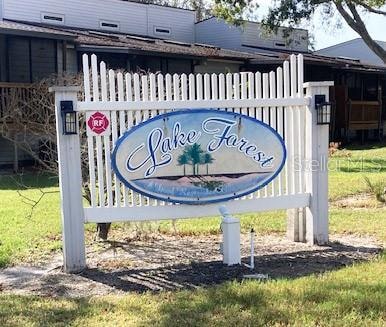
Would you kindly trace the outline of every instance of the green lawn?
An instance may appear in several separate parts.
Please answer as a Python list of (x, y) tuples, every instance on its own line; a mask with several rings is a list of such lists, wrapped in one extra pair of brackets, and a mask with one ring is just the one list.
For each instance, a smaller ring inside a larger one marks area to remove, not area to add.
[[(361, 326), (386, 326), (386, 254), (376, 260), (320, 275), (310, 276), (292, 280), (279, 280), (262, 283), (250, 281), (241, 284), (233, 282), (214, 287), (192, 291), (164, 292), (157, 294), (128, 295), (77, 299), (49, 298), (4, 295), (0, 296), (0, 326), (84, 325), (97, 326), (161, 325), (166, 326), (201, 325), (257, 325), (340, 326), (344, 325)], [(59, 193), (48, 193), (35, 209), (31, 218), (27, 217), (31, 209), (30, 205), (24, 203), (16, 191), (19, 187), (12, 177), (0, 175), (0, 266), (43, 258), (60, 249)], [(378, 145), (371, 148), (353, 147), (335, 154), (330, 161), (330, 200), (334, 200), (353, 194), (365, 192), (366, 186), (362, 177), (367, 176), (373, 180), (386, 179), (386, 145)], [(353, 233), (363, 235), (374, 235), (386, 245), (386, 208), (353, 209), (332, 207), (330, 211), (330, 233)], [(244, 232), (252, 226), (259, 233), (285, 233), (285, 213), (280, 211), (261, 214), (248, 214), (240, 216)], [(177, 221), (177, 231), (181, 234), (219, 233), (219, 217)], [(57, 179), (29, 174), (23, 177), (23, 183), (31, 186), (21, 194), (37, 200), (41, 195), (39, 188), (48, 192), (57, 191)], [(167, 234), (173, 230), (170, 221), (145, 225), (147, 229), (156, 229)], [(124, 231), (131, 228), (127, 223), (114, 226), (115, 230)], [(91, 225), (87, 227), (90, 235), (95, 226)]]
[(366, 185), (364, 182), (364, 176), (368, 176), (372, 181), (380, 180), (384, 180), (386, 184), (386, 144), (368, 146), (364, 148), (361, 146), (353, 147), (343, 151), (338, 151), (329, 161), (329, 197), (331, 201), (345, 196), (366, 191)]
[(157, 294), (146, 293), (141, 295), (133, 294), (122, 296), (107, 296), (76, 299), (50, 298), (27, 296), (0, 296), (0, 325), (5, 326), (175, 326), (283, 326), (287, 325), (302, 326), (386, 326), (386, 285), (384, 277), (386, 269), (386, 257), (384, 256), (370, 263), (360, 264), (334, 272), (329, 272), (322, 275), (305, 277), (294, 280), (280, 280), (263, 283), (251, 281), (241, 283), (229, 282), (216, 287), (204, 288), (192, 291), (164, 292)]

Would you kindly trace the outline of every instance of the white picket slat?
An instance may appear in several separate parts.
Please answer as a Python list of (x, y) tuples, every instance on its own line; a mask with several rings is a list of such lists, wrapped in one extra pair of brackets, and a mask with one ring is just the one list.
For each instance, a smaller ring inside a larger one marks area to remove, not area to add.
[(193, 101), (194, 99), (195, 101), (195, 89), (196, 91), (195, 84), (195, 76), (193, 74), (189, 74), (189, 100)]
[(198, 100), (202, 100), (203, 98), (203, 83), (202, 76), (201, 74), (197, 74), (196, 77), (196, 99)]
[[(112, 182), (112, 177), (111, 162), (110, 158), (111, 154), (110, 135), (104, 135), (103, 138), (104, 150), (105, 170), (107, 201), (107, 207), (113, 207)], [(101, 91), (101, 95), (102, 101), (108, 101), (107, 86), (107, 77), (106, 66), (104, 62), (101, 62), (100, 67)], [(110, 112), (104, 112), (109, 121), (111, 120), (110, 116)]]
[[(157, 78), (158, 92), (158, 100), (159, 102), (163, 102), (165, 100), (165, 96), (164, 89), (165, 91), (164, 82), (164, 78), (162, 74), (158, 74)], [(159, 114), (161, 114), (165, 113), (165, 109), (160, 109), (159, 112)]]
[[(109, 90), (110, 102), (116, 102), (116, 95), (115, 78), (115, 74), (113, 70), (109, 70)], [(117, 113), (116, 111), (112, 111), (111, 116), (111, 125), (112, 141), (114, 147), (118, 138), (117, 121)], [(115, 206), (120, 207), (121, 205), (120, 183), (118, 178), (115, 173), (114, 176)]]
[(210, 79), (210, 75), (208, 74), (204, 74), (204, 99), (206, 100), (210, 100), (211, 98), (211, 90)]
[[(90, 198), (91, 206), (94, 207), (96, 206), (96, 191), (95, 170), (94, 147), (94, 141), (92, 136), (88, 136), (87, 139), (88, 158), (89, 166), (89, 178)], [(90, 80), (89, 62), (87, 54), (83, 54), (83, 65), (84, 87), (85, 103), (89, 103), (91, 101)]]
[[(262, 75), (263, 79), (263, 99), (265, 99), (269, 98), (269, 77), (268, 73), (265, 73)], [(261, 119), (264, 123), (269, 124), (269, 107), (263, 107), (262, 110), (262, 117)], [(268, 196), (268, 186), (265, 186), (263, 190), (264, 194), (264, 198)]]
[[(154, 74), (150, 74), (149, 77), (150, 96), (150, 101), (156, 101), (157, 96), (156, 95), (157, 90), (156, 89), (156, 79)], [(151, 110), (150, 113), (151, 118), (156, 116), (157, 115), (157, 111), (155, 110)], [(156, 206), (158, 202), (158, 200), (156, 199), (152, 199), (152, 205)]]
[[(133, 89), (132, 80), (133, 82), (132, 74), (126, 73), (125, 75), (126, 95), (126, 101), (132, 101), (133, 99)], [(134, 124), (133, 117), (134, 112), (132, 111), (128, 111), (126, 112), (127, 116), (127, 128), (128, 130), (132, 128), (133, 124)], [(131, 190), (125, 189), (126, 193), (127, 192), (129, 197), (127, 205), (129, 206), (133, 206), (134, 204), (134, 192)]]
[[(271, 99), (275, 99), (276, 97), (276, 83), (275, 72), (271, 71), (269, 74), (269, 84), (270, 82), (269, 91), (269, 95)], [(277, 131), (277, 125), (276, 113), (277, 107), (270, 107), (269, 110), (270, 125), (273, 129)], [(275, 185), (277, 184), (277, 180), (273, 180), (270, 184), (271, 184), (271, 196), (275, 196), (276, 189)]]
[(90, 86), (89, 64), (88, 56), (89, 55), (85, 54), (82, 56), (83, 68), (83, 82), (84, 88), (85, 102), (89, 102), (91, 97)]
[[(123, 76), (122, 72), (118, 72), (116, 76), (117, 76), (118, 99), (119, 103), (124, 101), (124, 93), (125, 95)], [(119, 114), (119, 137), (120, 137), (125, 133), (127, 129), (126, 124), (126, 111), (122, 110), (120, 110), (118, 114)], [(122, 196), (123, 206), (127, 206), (128, 202), (127, 195), (128, 197), (128, 189), (122, 184), (120, 185), (120, 189)]]
[[(247, 86), (248, 88), (247, 81), (247, 73), (243, 72), (242, 74), (241, 72), (241, 99), (243, 100), (247, 99)], [(244, 108), (241, 108), (241, 113), (244, 115), (248, 115), (248, 110), (246, 107), (242, 107)]]
[[(276, 72), (277, 82), (277, 92), (276, 97), (278, 98), (282, 98), (283, 96), (283, 69), (280, 67), (278, 67)], [(283, 107), (277, 107), (277, 125), (278, 127), (277, 131), (282, 138), (284, 139), (283, 128), (283, 122), (284, 124), (283, 115)], [(286, 167), (284, 167), (282, 171), (280, 173), (278, 177), (278, 194), (276, 195), (280, 196), (284, 194), (283, 189), (283, 177)]]
[[(99, 199), (99, 206), (103, 207), (105, 204), (104, 176), (103, 172), (104, 172), (103, 150), (102, 143), (102, 137), (98, 135), (99, 136), (95, 136), (96, 150), (97, 175), (97, 179)], [(98, 70), (97, 59), (96, 55), (92, 55), (91, 58), (92, 87), (93, 91), (93, 102), (97, 102), (100, 101), (99, 96), (99, 75)]]
[(188, 100), (188, 91), (187, 80), (187, 76), (186, 74), (182, 74), (181, 77), (181, 100), (184, 101)]
[[(134, 101), (138, 103), (141, 99), (141, 94), (140, 77), (138, 73), (133, 74), (133, 80), (134, 86), (133, 84), (134, 96)], [(141, 206), (142, 204), (142, 199), (141, 195), (138, 194), (133, 192), (133, 197), (134, 201), (133, 202), (133, 206)], [(137, 108), (138, 110), (135, 111), (135, 125), (141, 124), (142, 120), (142, 114), (141, 110)]]
[[(239, 100), (240, 98), (240, 77), (239, 73), (234, 73), (233, 76), (233, 99), (235, 100)], [(240, 113), (240, 108), (242, 107), (235, 107), (234, 105), (233, 110), (234, 112), (239, 113)], [(240, 101), (239, 103), (241, 103)]]
[[(292, 170), (291, 168), (292, 176), (291, 174), (292, 180), (292, 187), (293, 185), (292, 193), (295, 194), (298, 189), (298, 178), (296, 168), (296, 162), (298, 153), (297, 151), (297, 147), (295, 146), (296, 142), (297, 129), (298, 129), (296, 117), (295, 112), (296, 108), (292, 106), (289, 112), (289, 117), (292, 128), (291, 137), (290, 141), (292, 150), (291, 153), (291, 162)], [(297, 91), (297, 76), (296, 65), (297, 63), (295, 55), (291, 55), (290, 58), (291, 93), (291, 98), (294, 98), (298, 96)]]
[(213, 100), (217, 100), (218, 98), (218, 91), (219, 93), (218, 84), (218, 75), (216, 74), (212, 74), (211, 77), (212, 95), (211, 97)]
[[(284, 112), (285, 130), (284, 137), (285, 135), (285, 143), (287, 151), (287, 158), (285, 166), (286, 182), (286, 194), (289, 195), (292, 189), (291, 166), (291, 162), (292, 150), (290, 146), (290, 141), (291, 137), (292, 127), (290, 123), (290, 111), (286, 109)], [(290, 79), (289, 62), (285, 61), (283, 65), (284, 83), (284, 98), (288, 98), (290, 94)]]

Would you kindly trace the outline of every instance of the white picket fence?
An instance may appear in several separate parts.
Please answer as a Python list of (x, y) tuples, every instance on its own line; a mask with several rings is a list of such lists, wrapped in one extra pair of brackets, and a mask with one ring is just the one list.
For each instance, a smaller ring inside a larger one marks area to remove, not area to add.
[[(62, 207), (69, 206), (67, 200), (74, 206), (74, 201), (81, 205), (82, 223), (89, 222), (138, 221), (199, 217), (218, 215), (218, 204), (190, 205), (168, 203), (143, 196), (129, 189), (122, 184), (112, 170), (110, 157), (117, 139), (132, 127), (158, 114), (181, 109), (207, 108), (231, 111), (251, 116), (269, 125), (283, 137), (287, 151), (287, 158), (284, 169), (273, 181), (262, 189), (249, 195), (227, 202), (226, 205), (230, 213), (256, 212), (279, 209), (308, 208), (315, 206), (326, 216), (325, 210), (327, 194), (323, 194), (323, 205), (315, 198), (319, 187), (326, 188), (326, 177), (323, 172), (314, 172), (307, 168), (309, 162), (327, 153), (328, 135), (328, 127), (316, 125), (316, 115), (313, 102), (314, 95), (318, 93), (326, 94), (328, 100), (328, 83), (324, 82), (303, 84), (303, 55), (291, 55), (289, 61), (285, 61), (282, 66), (269, 73), (258, 73), (246, 72), (231, 74), (177, 74), (171, 75), (153, 74), (143, 75), (117, 72), (107, 69), (102, 61), (98, 67), (97, 57), (84, 55), (83, 60), (84, 84), (84, 101), (77, 101), (75, 89), (56, 88), (56, 102), (58, 107), (61, 100), (73, 99), (75, 110), (81, 113), (99, 111), (107, 115), (111, 123), (111, 134), (102, 136), (87, 135), (87, 139), (91, 201), (91, 207), (75, 199), (75, 194), (68, 194), (67, 198), (62, 191)], [(58, 127), (58, 144), (65, 147), (59, 154), (59, 161), (62, 168), (62, 183), (75, 183), (79, 189), (80, 167), (80, 158), (64, 164), (71, 156), (81, 157), (77, 149), (79, 142), (79, 136), (61, 136), (61, 117), (57, 113)], [(309, 242), (316, 242), (326, 238), (325, 223), (317, 227), (316, 213), (309, 210), (308, 214), (312, 217), (307, 230)], [(66, 154), (66, 147), (71, 147), (72, 155)], [(70, 267), (79, 266), (71, 261)], [(78, 218), (73, 217), (79, 227)], [(66, 170), (76, 170), (75, 174)], [(307, 217), (305, 209), (303, 220)], [(296, 219), (301, 219), (298, 212)]]
[(173, 204), (147, 198), (123, 186), (111, 170), (110, 157), (113, 147), (119, 137), (131, 127), (159, 114), (180, 109), (208, 108), (229, 110), (251, 116), (268, 124), (284, 138), (288, 154), (288, 159), (285, 167), (278, 178), (261, 190), (227, 204), (231, 212), (235, 213), (307, 206), (310, 196), (305, 192), (304, 172), (294, 168), (296, 159), (299, 166), (304, 158), (305, 125), (304, 120), (304, 108), (310, 101), (304, 97), (303, 78), (303, 57), (292, 55), (290, 62), (286, 62), (273, 73), (251, 73), (188, 75), (153, 74), (145, 75), (107, 71), (105, 63), (101, 62), (98, 68), (96, 55), (92, 55), (90, 68), (88, 55), (83, 55), (83, 64), (85, 101), (77, 103), (77, 111), (102, 111), (111, 119), (112, 135), (100, 136), (88, 136), (88, 147), (91, 199), (91, 207), (85, 208), (85, 218), (87, 222), (105, 222), (107, 217), (109, 221), (138, 220), (153, 220), (196, 217), (217, 214), (218, 204), (197, 206)]

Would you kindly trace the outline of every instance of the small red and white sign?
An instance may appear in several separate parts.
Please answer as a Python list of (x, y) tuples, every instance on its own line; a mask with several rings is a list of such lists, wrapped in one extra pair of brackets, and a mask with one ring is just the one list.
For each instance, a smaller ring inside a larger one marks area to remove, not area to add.
[(86, 120), (87, 122), (87, 134), (90, 135), (96, 136), (101, 135), (109, 135), (110, 133), (110, 120), (108, 116), (110, 114), (106, 113), (97, 111), (98, 112), (87, 112)]

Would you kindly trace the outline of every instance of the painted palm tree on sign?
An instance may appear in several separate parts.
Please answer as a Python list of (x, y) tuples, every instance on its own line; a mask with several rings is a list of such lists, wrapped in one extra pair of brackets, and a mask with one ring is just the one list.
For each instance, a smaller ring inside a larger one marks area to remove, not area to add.
[(193, 170), (193, 175), (198, 175), (198, 166), (201, 162), (201, 159), (204, 152), (199, 144), (195, 143), (192, 145), (187, 146), (184, 150), (184, 153), (188, 156), (189, 160), (189, 162), (192, 166)]
[(213, 163), (214, 159), (211, 155), (212, 154), (206, 153), (205, 152), (202, 158), (202, 163), (205, 164), (206, 164), (206, 173), (208, 176), (209, 172), (208, 172), (209, 170), (209, 164)]
[(193, 175), (198, 175), (199, 171), (199, 165), (206, 165), (206, 174), (208, 174), (209, 167), (208, 169), (209, 164), (213, 163), (214, 159), (209, 153), (203, 151), (199, 144), (196, 143), (192, 145), (186, 146), (182, 154), (178, 156), (177, 161), (179, 166), (183, 166), (184, 176), (186, 175), (186, 171), (185, 166), (188, 164), (192, 165)]
[(183, 173), (185, 177), (186, 174), (186, 164), (189, 164), (189, 158), (185, 151), (178, 157), (177, 162), (178, 160), (178, 165), (183, 166)]

